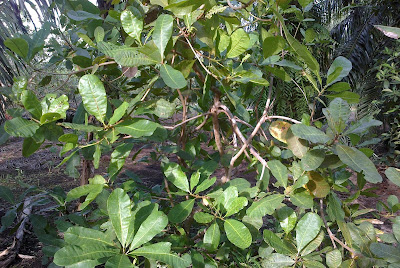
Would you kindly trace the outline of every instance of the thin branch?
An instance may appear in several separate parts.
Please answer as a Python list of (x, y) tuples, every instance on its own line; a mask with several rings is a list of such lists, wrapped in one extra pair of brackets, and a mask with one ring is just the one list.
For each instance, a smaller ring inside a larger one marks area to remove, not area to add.
[(297, 120), (284, 116), (269, 116), (265, 119), (267, 120), (274, 119), (280, 119), (290, 121), (296, 124), (301, 124), (301, 122)]
[(201, 117), (206, 116), (206, 117), (211, 114), (209, 111), (208, 113), (200, 114), (193, 117), (187, 119), (176, 125), (172, 126), (162, 126), (166, 129), (172, 130), (177, 128), (185, 124), (190, 121), (197, 119)]
[(337, 248), (335, 242), (335, 241), (333, 237), (335, 237), (333, 233), (331, 231), (327, 223), (325, 216), (323, 212), (324, 207), (323, 206), (323, 199), (320, 199), (320, 214), (323, 221), (325, 227), (327, 231), (332, 243), (334, 248), (336, 249)]

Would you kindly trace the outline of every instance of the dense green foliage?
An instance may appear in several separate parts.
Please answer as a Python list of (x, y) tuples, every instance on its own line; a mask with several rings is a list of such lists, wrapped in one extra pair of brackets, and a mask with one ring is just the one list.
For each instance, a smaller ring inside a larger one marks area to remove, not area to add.
[[(230, 1), (188, 0), (113, 1), (108, 10), (102, 10), (85, 0), (71, 1), (55, 0), (65, 33), (45, 27), (34, 35), (9, 38), (4, 43), (10, 52), (45, 77), (36, 84), (32, 77), (15, 77), (12, 87), (0, 91), (20, 107), (7, 111), (13, 118), (0, 126), (0, 141), (5, 142), (9, 135), (24, 138), (22, 152), (24, 156), (32, 155), (47, 140), (60, 147), (61, 163), (71, 177), (85, 176), (77, 171), (80, 163), (93, 163), (95, 171), (88, 182), (66, 193), (58, 188), (41, 196), (40, 202), (57, 202), (58, 217), (30, 216), (35, 233), (44, 246), (43, 251), (53, 267), (93, 267), (104, 263), (106, 267), (157, 267), (157, 263), (164, 263), (172, 267), (385, 267), (399, 267), (400, 218), (390, 217), (393, 222), (393, 234), (374, 229), (371, 218), (379, 216), (353, 202), (361, 195), (370, 195), (372, 184), (382, 183), (382, 177), (370, 159), (374, 151), (367, 147), (374, 141), (369, 129), (383, 124), (369, 115), (357, 120), (352, 115), (351, 105), (358, 103), (360, 97), (345, 80), (354, 66), (346, 57), (337, 56), (324, 69), (312, 54), (331, 39), (310, 28), (312, 1), (250, 1), (233, 6)], [(127, 158), (138, 145), (152, 144), (152, 160), (160, 162), (165, 179), (163, 184), (149, 189), (134, 175), (127, 179), (119, 175)], [(79, 79), (75, 92), (80, 102), (71, 123), (63, 121), (72, 102), (66, 94), (36, 94), (57, 75), (66, 75), (66, 84), (73, 75)], [(8, 188), (0, 187), (0, 196), (14, 206), (2, 219), (2, 231), (13, 224), (21, 200), (15, 200)], [(44, 69), (34, 68), (34, 56), (43, 52), (43, 42), (51, 36), (44, 52), (52, 55)], [(381, 202), (381, 209), (393, 215), (400, 207), (397, 199), (391, 196), (387, 203)], [(104, 154), (111, 154), (106, 177), (95, 173)], [(237, 173), (242, 163), (257, 174), (253, 180), (242, 179)], [(386, 170), (386, 176), (400, 187), (400, 171), (392, 167)], [(45, 71), (51, 65), (58, 65), (71, 71), (63, 74)], [(383, 65), (381, 80), (387, 79), (388, 73)]]

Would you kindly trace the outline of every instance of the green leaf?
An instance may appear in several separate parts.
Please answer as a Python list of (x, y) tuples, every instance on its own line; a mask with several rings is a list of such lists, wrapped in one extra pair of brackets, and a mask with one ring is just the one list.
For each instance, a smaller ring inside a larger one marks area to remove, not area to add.
[(274, 248), (276, 252), (283, 254), (287, 254), (288, 255), (293, 254), (292, 250), (274, 233), (270, 230), (266, 229), (263, 232), (263, 238), (265, 242), (273, 248)]
[(248, 201), (246, 197), (237, 197), (225, 205), (223, 206), (226, 206), (227, 213), (226, 213), (225, 217), (228, 217), (232, 215), (237, 213), (246, 206), (247, 206), (248, 202)]
[(168, 218), (163, 212), (155, 210), (153, 210), (153, 211), (143, 222), (136, 233), (130, 246), (130, 250), (132, 250), (148, 242), (155, 236), (158, 234), (167, 226), (168, 222)]
[(185, 258), (179, 256), (175, 254), (170, 253), (171, 244), (167, 242), (162, 242), (154, 244), (147, 246), (145, 246), (131, 252), (130, 254), (145, 257), (149, 259), (152, 259), (160, 261), (170, 265), (171, 267), (178, 268), (185, 268), (191, 265), (189, 260)]
[(98, 192), (99, 193), (102, 191), (103, 187), (102, 185), (98, 185), (86, 184), (88, 185), (83, 185), (75, 188), (71, 190), (67, 193), (66, 202), (70, 202), (71, 201), (79, 198), (82, 196), (90, 194), (94, 192)]
[(189, 183), (185, 173), (184, 173), (179, 165), (175, 163), (172, 162), (165, 164), (163, 168), (164, 174), (168, 180), (172, 182), (176, 187), (186, 192), (190, 192), (189, 187)]
[(342, 162), (346, 164), (355, 171), (359, 172), (363, 171), (365, 178), (368, 182), (375, 183), (382, 182), (382, 178), (376, 169), (375, 165), (372, 162), (365, 154), (355, 148), (349, 147), (345, 145), (337, 145), (336, 148), (337, 154)]
[(328, 121), (328, 123), (331, 129), (337, 133), (341, 133), (344, 129), (346, 126), (346, 122), (348, 119), (350, 115), (350, 108), (347, 102), (340, 98), (336, 98), (329, 104), (329, 108), (325, 108), (324, 107), (323, 112), (326, 117)]
[(263, 53), (264, 59), (266, 59), (271, 56), (276, 54), (281, 51), (285, 48), (286, 42), (284, 38), (282, 36), (278, 35), (279, 36), (274, 36), (265, 38), (263, 42)]
[(105, 265), (105, 268), (132, 268), (134, 267), (128, 256), (120, 254), (117, 255), (112, 257), (113, 258), (108, 259)]
[(32, 91), (28, 90), (24, 90), (21, 94), (21, 101), (24, 106), (26, 110), (28, 110), (35, 119), (40, 119), (40, 118), (42, 114), (42, 107), (38, 99), (34, 93)]
[(40, 119), (40, 124), (42, 125), (50, 123), (58, 120), (62, 118), (62, 115), (58, 113), (46, 113), (42, 115)]
[(67, 16), (71, 19), (77, 21), (82, 21), (90, 19), (98, 20), (102, 20), (102, 18), (98, 15), (81, 10), (76, 11), (72, 10), (70, 10), (69, 12), (68, 10)]
[(38, 150), (43, 142), (36, 142), (33, 138), (29, 137), (30, 138), (25, 138), (23, 144), (22, 151), (22, 155), (25, 157), (27, 157), (31, 155)]
[(397, 169), (393, 167), (389, 167), (385, 172), (386, 177), (393, 183), (400, 187), (400, 171)]
[(354, 104), (359, 103), (360, 99), (360, 95), (354, 92), (347, 91), (343, 91), (335, 94), (324, 95), (328, 98), (331, 99), (340, 98), (350, 104)]
[(125, 162), (125, 160), (129, 155), (133, 147), (133, 143), (123, 143), (118, 146), (115, 149), (111, 155), (110, 165), (109, 163), (108, 170), (109, 176), (111, 180), (114, 180), (117, 175), (122, 168)]
[(79, 246), (86, 245), (91, 245), (95, 244), (106, 245), (113, 247), (115, 245), (110, 237), (106, 234), (100, 231), (93, 229), (78, 226), (74, 226), (69, 228), (68, 229), (64, 234), (64, 238), (65, 242), (71, 245), (75, 245)]
[(352, 89), (351, 88), (349, 84), (350, 83), (344, 82), (340, 82), (336, 83), (331, 86), (327, 89), (329, 91), (340, 92), (348, 90)]
[(284, 195), (282, 194), (275, 194), (263, 198), (260, 200), (255, 202), (247, 209), (246, 214), (251, 217), (257, 218), (258, 217), (263, 217), (268, 214), (268, 215), (272, 215), (277, 207), (279, 207), (282, 202), (284, 199)]
[(310, 212), (308, 212), (301, 218), (297, 224), (296, 229), (296, 240), (298, 252), (300, 253), (304, 247), (316, 237), (320, 231), (322, 221), (318, 214)]
[(200, 179), (200, 175), (201, 175), (199, 171), (197, 171), (191, 175), (190, 182), (190, 190), (193, 191), (194, 187), (196, 187), (198, 184)]
[(104, 123), (104, 119), (107, 111), (107, 99), (105, 89), (103, 84), (97, 76), (91, 74), (87, 74), (80, 78), (79, 83), (79, 87), (78, 85), (80, 96), (81, 94), (83, 104), (87, 112), (95, 116), (100, 122)]
[(139, 138), (145, 136), (151, 136), (158, 127), (162, 127), (160, 125), (156, 123), (149, 120), (136, 118), (132, 119), (126, 120), (116, 126), (115, 129), (120, 133), (132, 136), (134, 138)]
[(64, 247), (57, 251), (54, 256), (54, 263), (59, 266), (67, 266), (71, 265), (87, 260), (94, 260), (98, 259), (112, 256), (119, 253), (119, 249), (115, 248), (105, 247), (99, 244), (94, 243), (89, 245), (83, 246), (79, 246), (73, 245)]
[(320, 149), (315, 149), (308, 151), (305, 156), (301, 159), (301, 163), (303, 170), (308, 171), (316, 170), (322, 163), (323, 162), (325, 158), (325, 154), (324, 150)]
[(200, 212), (198, 212), (194, 214), (194, 220), (199, 223), (210, 223), (213, 219), (214, 221), (214, 216), (208, 213)]
[(27, 41), (25, 39), (21, 38), (9, 38), (4, 41), (4, 45), (12, 51), (21, 57), (25, 59), (27, 59), (28, 54), (29, 50), (29, 45)]
[(96, 28), (94, 32), (94, 34), (96, 41), (96, 42), (100, 42), (104, 40), (105, 32), (104, 34), (104, 29), (100, 26), (96, 27)]
[(143, 29), (143, 21), (141, 17), (137, 14), (133, 14), (131, 10), (126, 10), (121, 13), (121, 17), (120, 17), (123, 29), (128, 35), (134, 38), (140, 43), (141, 41), (141, 33)]
[(299, 4), (304, 8), (308, 6), (312, 1), (313, 3), (313, 0), (298, 0)]
[(1, 198), (5, 201), (10, 202), (8, 203), (13, 204), (15, 203), (15, 199), (13, 194), (10, 189), (4, 186), (0, 185), (0, 198)]
[(107, 208), (109, 216), (115, 232), (118, 239), (121, 243), (124, 248), (127, 242), (128, 233), (131, 219), (131, 202), (129, 197), (122, 188), (116, 188), (110, 195), (107, 201)]
[(337, 249), (334, 249), (326, 254), (326, 262), (329, 268), (336, 268), (340, 267), (340, 266), (342, 262), (342, 256), (341, 252)]
[(73, 129), (78, 131), (91, 132), (95, 132), (103, 130), (103, 128), (91, 125), (78, 124), (72, 123), (60, 123), (60, 125), (66, 128)]
[(0, 145), (4, 144), (6, 141), (7, 143), (7, 141), (10, 136), (5, 130), (4, 128), (4, 124), (2, 125), (0, 125)]
[(302, 158), (305, 156), (308, 150), (307, 143), (308, 142), (294, 135), (293, 134), (293, 133), (290, 128), (287, 132), (286, 138), (286, 142), (289, 148), (295, 156), (301, 159)]
[(159, 63), (158, 61), (151, 58), (139, 52), (137, 48), (129, 48), (131, 47), (115, 52), (114, 60), (119, 64), (122, 66), (127, 67), (136, 67), (149, 65), (153, 65)]
[(302, 190), (304, 191), (298, 193), (292, 194), (290, 196), (290, 201), (296, 206), (308, 209), (313, 207), (313, 198), (310, 194), (310, 193), (305, 190)]
[(400, 35), (400, 28), (396, 27), (393, 27), (381, 25), (374, 25), (374, 27), (381, 31), (383, 33), (388, 37), (395, 39), (399, 39)]
[(273, 253), (266, 258), (262, 260), (261, 265), (264, 268), (275, 268), (292, 267), (295, 262), (294, 260), (289, 257), (282, 254), (277, 253)]
[[(340, 221), (344, 221), (345, 214), (342, 208), (341, 200), (339, 199), (335, 193), (331, 193), (328, 198), (328, 206), (327, 210), (328, 214), (332, 220)], [(353, 217), (355, 217), (354, 214)]]
[(272, 174), (277, 180), (280, 184), (282, 186), (285, 188), (287, 187), (288, 175), (288, 171), (286, 166), (282, 164), (279, 160), (272, 160), (267, 162), (268, 166), (271, 171)]
[(152, 37), (153, 40), (160, 52), (161, 57), (163, 58), (166, 47), (172, 35), (173, 27), (173, 17), (167, 14), (163, 14), (159, 16), (158, 17), (155, 23), (154, 31)]
[(218, 247), (220, 240), (220, 230), (217, 223), (213, 223), (207, 230), (205, 233), (203, 240), (203, 242), (206, 248), (212, 251), (215, 251)]
[(154, 111), (155, 115), (156, 115), (161, 118), (169, 118), (173, 116), (175, 112), (175, 104), (171, 103), (168, 101), (164, 99), (159, 99), (156, 103), (156, 107)]
[(384, 244), (382, 243), (371, 243), (370, 248), (371, 252), (372, 252), (377, 256), (389, 262), (400, 262), (400, 249), (397, 248), (393, 246)]
[(313, 143), (319, 143), (323, 144), (328, 142), (331, 139), (325, 133), (318, 129), (312, 126), (308, 126), (303, 124), (294, 124), (290, 128), (295, 136), (299, 137), (299, 138), (307, 140)]
[(206, 190), (213, 185), (216, 181), (216, 177), (211, 177), (213, 178), (206, 179), (197, 186), (195, 191), (194, 193), (196, 194)]
[(240, 28), (233, 32), (233, 33), (230, 38), (230, 43), (227, 49), (227, 58), (233, 58), (237, 57), (243, 53), (249, 48), (251, 44), (249, 35), (241, 28)]
[(382, 122), (378, 120), (373, 119), (372, 116), (366, 116), (356, 122), (352, 125), (349, 128), (344, 134), (346, 135), (351, 134), (362, 134), (371, 127), (378, 126), (382, 125)]
[(326, 82), (327, 86), (331, 85), (341, 80), (349, 74), (352, 68), (352, 63), (347, 59), (345, 57), (339, 56), (334, 60), (329, 69), (327, 75), (328, 77)]
[(68, 133), (64, 134), (57, 139), (61, 142), (76, 144), (78, 143), (78, 136), (75, 134), (71, 133)]
[(252, 241), (252, 237), (250, 232), (246, 226), (242, 223), (236, 220), (232, 219), (229, 219), (224, 222), (224, 228), (228, 239), (231, 243), (240, 248), (243, 249), (247, 248), (251, 245)]
[(187, 86), (187, 82), (183, 75), (180, 71), (176, 70), (169, 65), (165, 64), (160, 67), (160, 75), (166, 85), (174, 89), (180, 89)]
[(16, 137), (23, 137), (25, 138), (32, 137), (35, 133), (39, 126), (36, 122), (24, 119), (20, 117), (19, 117), (11, 119), (5, 122), (4, 126), (4, 130), (10, 135)]
[(168, 218), (170, 222), (175, 223), (180, 223), (184, 221), (190, 214), (192, 211), (194, 205), (195, 199), (190, 199), (183, 202), (181, 202), (176, 205), (172, 208), (168, 214)]
[(301, 256), (306, 256), (311, 253), (315, 251), (321, 244), (325, 237), (325, 234), (323, 230), (321, 230), (317, 236), (309, 243), (307, 245), (301, 252)]
[(278, 210), (277, 211), (277, 219), (279, 220), (280, 224), (280, 225), (287, 235), (291, 230), (293, 230), (296, 224), (297, 220), (297, 216), (295, 212), (292, 208), (285, 206)]
[(329, 194), (330, 190), (330, 186), (326, 179), (323, 177), (317, 172), (313, 171), (309, 171), (307, 174), (309, 180), (306, 186), (307, 186), (308, 191), (312, 193), (314, 197), (319, 198), (323, 198), (327, 196)]

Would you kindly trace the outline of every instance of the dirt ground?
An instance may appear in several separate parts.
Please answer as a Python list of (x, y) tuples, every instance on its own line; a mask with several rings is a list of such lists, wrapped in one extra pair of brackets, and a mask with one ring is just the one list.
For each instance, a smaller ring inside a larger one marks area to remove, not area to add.
[[(49, 190), (57, 186), (67, 191), (75, 187), (79, 186), (79, 179), (73, 179), (64, 174), (64, 165), (59, 168), (54, 168), (63, 160), (58, 156), (59, 147), (55, 146), (50, 143), (44, 144), (39, 151), (27, 158), (22, 156), (22, 147), (23, 139), (17, 138), (12, 138), (7, 143), (0, 146), (0, 185), (9, 187), (16, 196), (20, 195), (25, 189), (21, 185), (26, 184), (37, 186), (39, 188)], [(143, 161), (137, 163), (138, 159), (150, 158), (151, 147), (142, 150), (134, 162), (128, 157), (124, 169), (134, 172), (147, 186), (151, 187), (162, 182), (163, 178), (162, 172), (159, 164), (153, 161)], [(24, 242), (19, 254), (26, 255), (26, 258), (19, 258), (17, 263), (10, 267), (28, 267), (32, 268), (43, 267), (41, 263), (41, 244), (29, 229), (24, 238)], [(361, 196), (354, 202), (360, 204), (360, 209), (365, 208), (375, 208), (379, 199), (386, 203), (387, 197), (393, 195), (400, 197), (398, 187), (385, 179), (383, 183), (378, 185), (373, 192), (379, 197), (371, 197)], [(7, 236), (7, 232), (0, 233), (0, 252), (12, 243), (12, 237)], [(100, 167), (95, 173), (102, 175), (106, 175), (106, 167), (109, 162), (110, 156), (106, 155), (102, 157)], [(256, 174), (246, 172), (245, 166), (239, 168), (238, 175), (254, 183)], [(383, 223), (374, 226), (385, 231), (391, 231), (388, 220), (382, 219)], [(8, 204), (4, 202), (0, 202), (0, 218), (5, 214)], [(132, 149), (132, 154), (136, 153), (140, 146)], [(217, 177), (222, 175), (222, 171), (217, 171)], [(377, 186), (367, 184), (366, 188)], [(340, 196), (345, 198), (347, 194), (340, 194)]]

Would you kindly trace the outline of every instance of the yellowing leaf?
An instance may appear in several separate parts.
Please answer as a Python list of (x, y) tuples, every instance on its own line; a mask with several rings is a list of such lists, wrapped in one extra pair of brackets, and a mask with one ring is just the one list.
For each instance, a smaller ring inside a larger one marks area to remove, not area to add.
[(272, 136), (278, 140), (285, 143), (287, 142), (286, 137), (287, 132), (291, 125), (290, 123), (283, 121), (275, 121), (270, 125), (269, 130)]
[(307, 173), (308, 178), (309, 176), (309, 181), (306, 185), (306, 187), (310, 193), (311, 193), (317, 198), (323, 198), (325, 197), (329, 194), (330, 190), (330, 186), (326, 180), (318, 173), (314, 171), (311, 171)]

